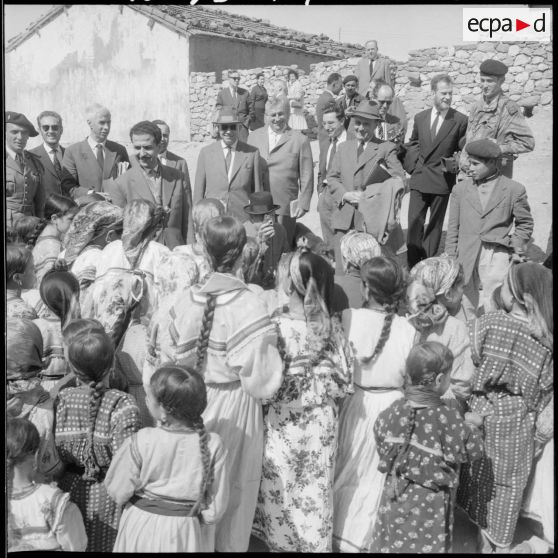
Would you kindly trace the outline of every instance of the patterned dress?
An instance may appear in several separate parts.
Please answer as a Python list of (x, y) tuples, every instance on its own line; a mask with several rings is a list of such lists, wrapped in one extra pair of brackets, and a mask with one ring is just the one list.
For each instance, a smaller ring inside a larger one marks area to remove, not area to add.
[(266, 542), (272, 551), (297, 552), (331, 552), (333, 528), (333, 481), (338, 431), (338, 402), (352, 387), (352, 352), (338, 321), (334, 319), (331, 340), (317, 364), (310, 364), (306, 322), (286, 314), (276, 319), (279, 329), (280, 342), (284, 345), (287, 365), (281, 388), (271, 402), (264, 419), (264, 449), (263, 470), (253, 530), (254, 534)]
[(544, 408), (551, 396), (553, 384), (553, 364), (551, 352), (531, 336), (525, 322), (500, 311), (487, 314), (469, 324), (473, 362), (478, 366), (473, 383), (473, 392), (469, 403), (472, 411), (486, 416), (484, 422), (485, 457), (472, 465), (463, 467), (457, 501), (493, 544), (507, 548), (512, 542), (524, 492), (532, 466), (534, 449), (535, 417)]
[[(412, 411), (409, 403), (401, 399), (382, 412), (376, 421), (374, 429), (380, 461), (379, 470), (387, 474), (374, 531), (372, 552), (393, 553), (444, 553), (451, 552), (454, 498), (459, 476), (459, 464), (479, 459), (482, 454), (482, 440), (480, 431), (467, 427), (457, 410), (446, 407), (441, 401), (438, 405), (416, 408), (411, 440), (407, 450), (401, 450)], [(392, 474), (396, 458), (399, 464), (397, 475)]]
[(8, 552), (27, 551), (65, 551), (84, 552), (87, 544), (87, 538), (81, 514), (76, 505), (70, 501), (69, 495), (63, 492), (54, 484), (34, 484), (30, 487), (23, 490), (11, 491), (8, 507)]
[(43, 339), (43, 370), (41, 374), (41, 384), (46, 391), (50, 391), (56, 382), (65, 376), (70, 372), (69, 366), (64, 355), (63, 338), (60, 319), (51, 313), (48, 317), (40, 318), (33, 320), (41, 332)]
[(38, 317), (36, 312), (33, 307), (23, 300), (18, 292), (14, 290), (7, 289), (6, 294), (6, 318), (27, 318), (32, 320)]
[(39, 287), (43, 277), (54, 265), (62, 249), (62, 245), (60, 240), (57, 235), (54, 235), (49, 232), (49, 226), (47, 225), (46, 229), (41, 233), (32, 251), (36, 278), (36, 285)]
[(60, 457), (65, 464), (70, 466), (59, 481), (60, 488), (70, 494), (70, 499), (76, 503), (82, 514), (88, 539), (87, 551), (96, 552), (111, 552), (115, 541), (122, 509), (108, 496), (102, 480), (111, 462), (113, 456), (127, 437), (130, 436), (140, 428), (138, 407), (131, 396), (117, 390), (107, 390), (103, 395), (95, 422), (93, 447), (97, 463), (101, 469), (101, 476), (98, 482), (82, 478), (82, 472), (88, 457), (86, 450), (88, 431), (90, 427), (89, 410), (91, 391), (89, 387), (65, 388), (60, 392), (56, 412), (55, 441)]

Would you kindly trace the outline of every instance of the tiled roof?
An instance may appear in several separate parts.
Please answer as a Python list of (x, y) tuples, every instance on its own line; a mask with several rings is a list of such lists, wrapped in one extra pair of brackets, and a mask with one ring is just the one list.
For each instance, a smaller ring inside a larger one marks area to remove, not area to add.
[[(325, 35), (314, 35), (271, 24), (265, 20), (230, 13), (212, 7), (181, 5), (156, 5), (152, 6), (127, 4), (126, 7), (141, 13), (170, 29), (182, 34), (214, 35), (240, 41), (278, 47), (322, 56), (326, 59), (335, 58), (340, 59), (362, 55), (362, 46), (354, 44), (336, 42)], [(36, 22), (30, 25), (26, 30), (10, 40), (5, 47), (7, 52), (15, 48), (70, 6), (56, 6)]]

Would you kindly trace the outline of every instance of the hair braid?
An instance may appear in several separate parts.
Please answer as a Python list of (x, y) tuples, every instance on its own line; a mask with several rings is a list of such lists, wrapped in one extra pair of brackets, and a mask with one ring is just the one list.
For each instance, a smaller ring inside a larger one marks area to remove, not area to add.
[(377, 343), (373, 353), (370, 357), (365, 358), (361, 359), (364, 364), (367, 364), (376, 358), (380, 354), (388, 339), (390, 335), (392, 323), (395, 315), (394, 309), (391, 307), (385, 317), (380, 336)]
[(213, 322), (216, 303), (216, 295), (208, 295), (202, 321), (200, 334), (197, 341), (196, 356), (196, 362), (195, 369), (202, 376), (202, 369), (206, 356), (209, 343), (209, 338)]
[(82, 478), (87, 480), (98, 481), (101, 471), (96, 459), (94, 448), (94, 436), (96, 420), (101, 403), (103, 394), (106, 388), (102, 382), (97, 382), (91, 381), (88, 385), (91, 389), (91, 393), (89, 397), (89, 424), (86, 441), (85, 452), (86, 456), (84, 465), (85, 471)]
[(36, 225), (34, 229), (26, 239), (26, 243), (29, 249), (33, 249), (39, 237), (46, 227), (49, 222), (49, 220), (43, 217)]
[(200, 449), (203, 467), (202, 481), (200, 488), (200, 494), (192, 510), (191, 515), (196, 517), (203, 510), (207, 508), (208, 502), (207, 493), (213, 482), (214, 478), (214, 470), (210, 452), (209, 449), (209, 436), (203, 422), (203, 420), (200, 416), (194, 423), (193, 426), (199, 435), (200, 445)]

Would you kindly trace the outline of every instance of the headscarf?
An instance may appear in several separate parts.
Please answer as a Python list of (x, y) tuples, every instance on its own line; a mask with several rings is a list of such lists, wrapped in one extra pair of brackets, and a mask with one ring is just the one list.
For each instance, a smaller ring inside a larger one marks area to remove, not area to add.
[(26, 318), (8, 318), (6, 326), (6, 367), (8, 381), (21, 380), (27, 380), (38, 377), (39, 372), (43, 369), (43, 340), (41, 332), (34, 322)]
[(122, 244), (125, 255), (133, 270), (136, 267), (143, 253), (149, 242), (153, 239), (159, 228), (163, 226), (166, 213), (164, 209), (146, 200), (140, 199), (130, 200), (124, 209), (123, 216), (123, 225)]
[(77, 258), (84, 249), (95, 237), (95, 233), (106, 227), (115, 225), (122, 221), (123, 215), (123, 210), (119, 207), (106, 201), (97, 201), (86, 205), (80, 208), (76, 214), (65, 236), (64, 245), (66, 246), (65, 259), (70, 265)]
[(428, 258), (420, 262), (413, 267), (410, 272), (410, 278), (418, 281), (433, 291), (436, 296), (445, 294), (453, 285), (459, 274), (460, 266), (457, 260), (446, 255)]
[(443, 305), (437, 302), (437, 298), (434, 291), (416, 279), (408, 287), (407, 292), (408, 306), (410, 313), (407, 317), (408, 321), (420, 332), (425, 333), (439, 325), (445, 323), (449, 314), (447, 308)]
[(329, 312), (325, 302), (319, 291), (315, 278), (311, 276), (308, 280), (305, 288), (300, 269), (300, 257), (302, 252), (295, 252), (291, 260), (289, 269), (294, 288), (300, 295), (304, 297), (304, 309), (306, 320), (308, 327), (308, 343), (312, 351), (315, 352), (315, 358), (319, 354), (329, 339), (331, 331), (331, 322)]
[(370, 234), (353, 230), (342, 237), (340, 246), (341, 254), (346, 268), (348, 263), (359, 270), (363, 263), (371, 259), (382, 255), (381, 247), (377, 240)]

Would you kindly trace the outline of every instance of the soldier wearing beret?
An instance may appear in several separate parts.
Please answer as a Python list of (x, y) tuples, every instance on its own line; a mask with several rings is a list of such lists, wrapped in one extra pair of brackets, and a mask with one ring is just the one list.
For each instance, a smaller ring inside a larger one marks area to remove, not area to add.
[[(473, 104), (469, 117), (466, 139), (467, 143), (477, 139), (486, 138), (495, 139), (501, 150), (501, 171), (504, 176), (511, 178), (513, 173), (513, 161), (518, 154), (533, 151), (535, 144), (535, 140), (518, 105), (503, 94), (501, 87), (505, 79), (505, 75), (508, 70), (507, 66), (499, 61), (490, 59), (484, 61), (480, 66), (480, 85), (482, 89), (482, 97)], [(468, 167), (466, 152), (464, 151), (461, 158), (460, 165), (463, 171), (467, 172)]]
[(511, 260), (522, 262), (524, 250), (533, 232), (533, 220), (524, 186), (502, 175), (499, 166), (499, 160), (502, 154), (499, 146), (492, 139), (473, 140), (465, 146), (469, 159), (469, 177), (456, 185), (450, 196), (450, 211), (445, 250), (449, 256), (456, 257), (463, 267), (465, 284), (463, 302), (463, 309), (467, 320), (493, 309), (492, 294), (505, 278)]
[(6, 225), (12, 225), (15, 220), (22, 215), (43, 217), (45, 197), (42, 181), (44, 169), (39, 157), (25, 150), (28, 139), (39, 135), (33, 125), (23, 114), (6, 110), (5, 119), (6, 151), (5, 156), (6, 178), (5, 186), (6, 190)]

